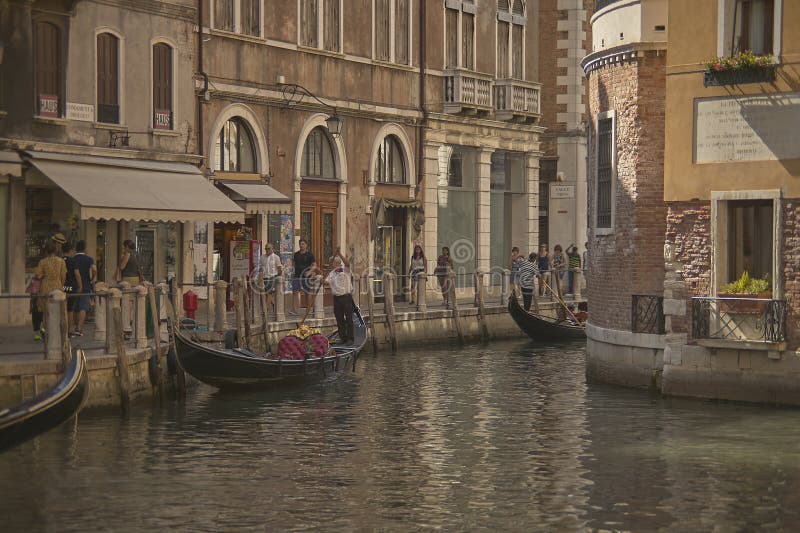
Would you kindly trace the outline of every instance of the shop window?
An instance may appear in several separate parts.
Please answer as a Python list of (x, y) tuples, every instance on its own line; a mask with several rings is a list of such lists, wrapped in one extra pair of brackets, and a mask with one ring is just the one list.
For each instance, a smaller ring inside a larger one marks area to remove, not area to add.
[(35, 61), (35, 79), (37, 99), (36, 104), (37, 115), (49, 117), (60, 117), (63, 113), (63, 79), (64, 75), (63, 66), (62, 33), (58, 26), (50, 22), (38, 21), (34, 25)]
[(300, 18), (299, 27), (300, 45), (315, 48), (321, 48), (327, 51), (341, 52), (341, 14), (342, 4), (341, 0), (298, 0)]
[(103, 123), (118, 124), (120, 120), (119, 91), (119, 39), (111, 33), (102, 33), (97, 36), (97, 121)]
[(152, 48), (153, 58), (153, 129), (172, 129), (174, 121), (173, 112), (173, 48), (164, 43), (156, 43)]
[(476, 5), (474, 0), (446, 0), (445, 5), (445, 68), (450, 69), (455, 68), (474, 69), (475, 53), (475, 21)]
[(215, 171), (253, 173), (257, 172), (256, 163), (255, 147), (251, 130), (245, 121), (239, 117), (234, 117), (225, 123), (218, 136), (215, 151)]
[(395, 135), (387, 135), (378, 148), (378, 153), (376, 159), (375, 178), (377, 182), (381, 183), (404, 184), (407, 182), (405, 169), (405, 162), (403, 150), (399, 140)]
[(600, 230), (611, 230), (613, 223), (613, 206), (616, 142), (614, 129), (615, 119), (613, 114), (603, 113), (598, 116), (598, 122), (596, 153), (595, 222), (595, 227)]
[(497, 78), (502, 79), (512, 77), (516, 79), (524, 79), (524, 31), (526, 20), (524, 3), (520, 0), (498, 0), (497, 27)]
[(337, 179), (335, 163), (332, 144), (326, 130), (322, 127), (318, 127), (313, 129), (306, 140), (303, 151), (301, 165), (301, 176), (305, 178), (330, 179)]

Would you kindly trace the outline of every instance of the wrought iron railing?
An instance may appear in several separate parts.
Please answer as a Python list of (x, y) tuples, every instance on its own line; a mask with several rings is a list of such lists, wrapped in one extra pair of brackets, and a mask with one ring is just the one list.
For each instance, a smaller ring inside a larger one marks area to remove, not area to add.
[(786, 327), (787, 305), (785, 300), (749, 298), (725, 298), (693, 297), (692, 302), (692, 335), (695, 340), (715, 339), (749, 341), (782, 342), (786, 341)]
[(632, 295), (631, 300), (631, 332), (636, 333), (661, 334), (665, 334), (665, 319), (663, 309), (663, 297), (650, 295)]

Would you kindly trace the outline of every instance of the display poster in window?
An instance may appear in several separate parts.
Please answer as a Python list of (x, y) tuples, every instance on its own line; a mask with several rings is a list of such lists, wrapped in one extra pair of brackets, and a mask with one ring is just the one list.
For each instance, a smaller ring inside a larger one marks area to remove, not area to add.
[(249, 279), (254, 271), (258, 268), (261, 252), (261, 241), (255, 240), (246, 240), (242, 241), (230, 241), (230, 282), (237, 277), (246, 277)]
[[(283, 268), (285, 279), (290, 280), (293, 273), (294, 234), (294, 222), (293, 215), (285, 214), (274, 214), (269, 216), (268, 224), (269, 228), (269, 241), (273, 244), (275, 251), (279, 254)], [(286, 288), (286, 292), (291, 292), (291, 283), (287, 281)]]
[(208, 293), (208, 224), (198, 223), (194, 225), (193, 246), (193, 285), (192, 289), (197, 295), (199, 299), (208, 299)]

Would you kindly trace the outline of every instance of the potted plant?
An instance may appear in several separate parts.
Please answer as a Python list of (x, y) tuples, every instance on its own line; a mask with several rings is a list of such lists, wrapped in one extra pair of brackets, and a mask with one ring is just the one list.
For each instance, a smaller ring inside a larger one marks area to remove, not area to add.
[[(717, 295), (722, 298), (763, 299), (772, 299), (772, 294), (769, 281), (767, 277), (761, 278), (755, 278), (751, 277), (748, 271), (744, 271), (742, 275), (736, 280), (721, 287)], [(765, 308), (765, 302), (757, 301), (744, 301), (740, 300), (733, 302), (726, 302), (723, 300), (720, 305), (720, 310), (731, 312), (733, 311), (738, 312), (761, 313)]]
[(757, 55), (749, 51), (740, 52), (730, 57), (715, 57), (705, 63), (704, 86), (715, 86), (747, 83), (770, 82), (775, 81), (775, 58), (770, 54)]

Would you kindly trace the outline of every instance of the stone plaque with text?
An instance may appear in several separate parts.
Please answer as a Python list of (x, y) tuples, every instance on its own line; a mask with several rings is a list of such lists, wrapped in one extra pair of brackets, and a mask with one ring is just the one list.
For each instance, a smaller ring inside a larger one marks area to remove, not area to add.
[(699, 163), (755, 161), (800, 158), (800, 144), (797, 137), (797, 130), (800, 123), (800, 93), (780, 93), (769, 95), (727, 97), (695, 99), (694, 105), (695, 137), (694, 162)]

